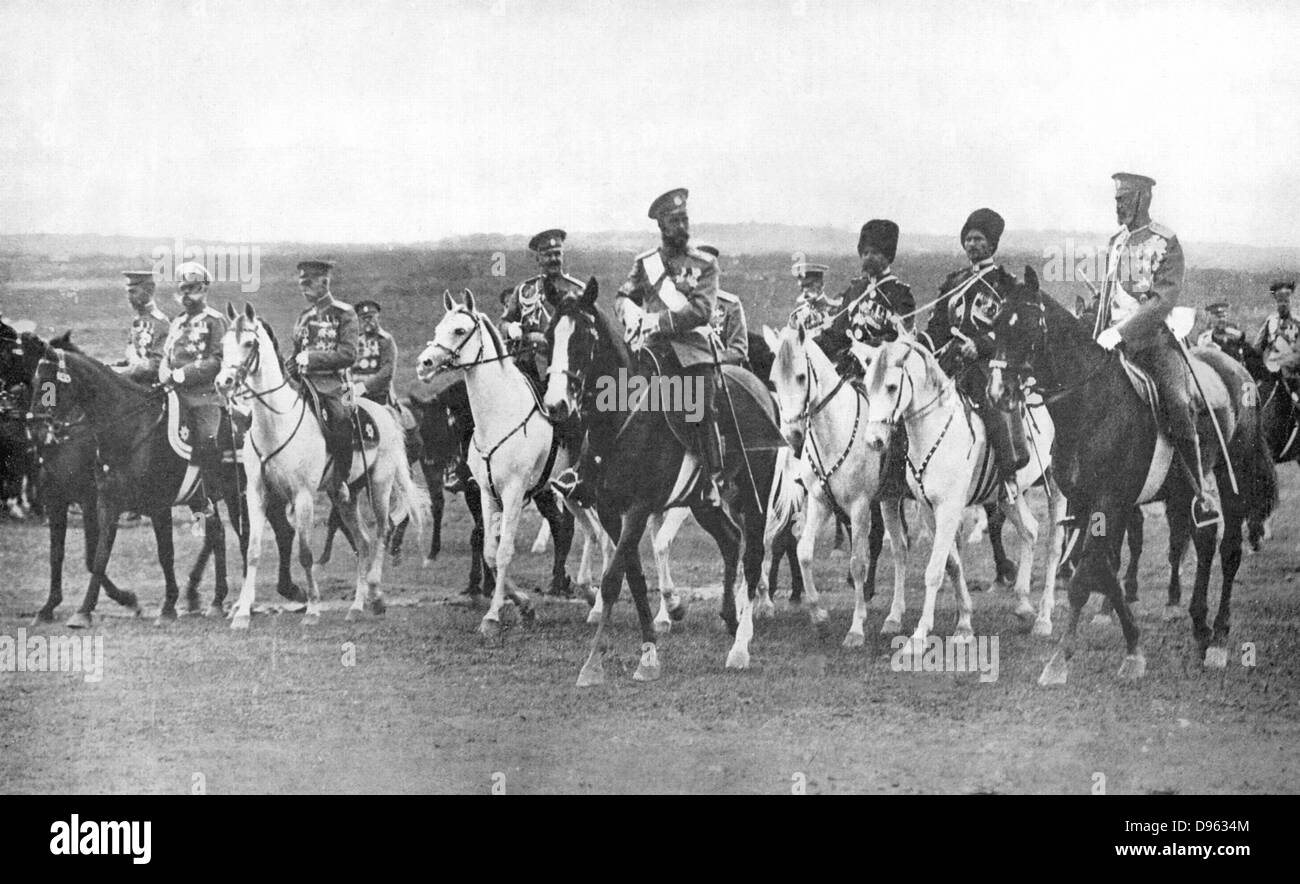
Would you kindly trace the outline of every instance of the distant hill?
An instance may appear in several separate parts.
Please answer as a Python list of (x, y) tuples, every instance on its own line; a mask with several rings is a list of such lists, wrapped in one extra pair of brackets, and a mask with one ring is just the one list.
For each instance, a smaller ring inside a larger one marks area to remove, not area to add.
[[(792, 255), (797, 252), (815, 257), (852, 256), (856, 247), (857, 229), (760, 223), (722, 224), (694, 224), (693, 238), (698, 242), (709, 242), (730, 255)], [(57, 262), (84, 256), (110, 256), (146, 262), (158, 247), (173, 247), (177, 238), (46, 234), (0, 234), (0, 256), (46, 257)], [(411, 252), (424, 250), (479, 252), (526, 250), (529, 234), (477, 233), (426, 242), (396, 243), (344, 243), (278, 242), (256, 243), (264, 256), (279, 256), (366, 254), (387, 251)], [(1289, 272), (1300, 267), (1300, 247), (1259, 247), (1246, 244), (1192, 241), (1183, 243), (1189, 266), (1260, 272)], [(1110, 231), (1010, 230), (1002, 238), (1003, 251), (1047, 256), (1051, 250), (1105, 247)], [(655, 244), (655, 231), (649, 227), (643, 230), (570, 232), (571, 245), (582, 251), (637, 252)], [(957, 236), (903, 232), (899, 255), (960, 255)], [(239, 244), (183, 237), (181, 242), (210, 246)]]

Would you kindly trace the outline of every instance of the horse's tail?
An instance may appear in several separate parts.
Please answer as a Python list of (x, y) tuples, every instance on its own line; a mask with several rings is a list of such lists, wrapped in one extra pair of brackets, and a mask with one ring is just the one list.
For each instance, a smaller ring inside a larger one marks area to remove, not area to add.
[(1229, 455), (1238, 477), (1239, 490), (1244, 503), (1244, 514), (1248, 521), (1252, 539), (1262, 536), (1264, 522), (1274, 511), (1278, 503), (1278, 485), (1276, 469), (1263, 418), (1263, 405), (1260, 401), (1255, 383), (1246, 370), (1233, 360), (1225, 356), (1217, 361), (1207, 360), (1218, 370), (1229, 390), (1239, 404), (1236, 410), (1237, 427), (1229, 446)]
[(768, 511), (764, 534), (764, 545), (770, 548), (778, 534), (791, 524), (803, 506), (803, 489), (795, 481), (795, 467), (798, 463), (789, 447), (781, 447), (777, 451), (773, 481), (769, 494)]

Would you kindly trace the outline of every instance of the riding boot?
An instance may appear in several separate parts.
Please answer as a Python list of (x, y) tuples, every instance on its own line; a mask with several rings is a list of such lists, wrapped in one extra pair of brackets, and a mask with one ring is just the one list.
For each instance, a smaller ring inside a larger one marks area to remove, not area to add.
[[(1200, 450), (1199, 436), (1189, 414), (1186, 426), (1170, 426), (1171, 442), (1175, 448), (1186, 477), (1193, 490), (1192, 511), (1193, 524), (1198, 528), (1205, 527), (1218, 523), (1221, 519), (1213, 487), (1205, 475)], [(1189, 427), (1191, 432), (1187, 434)]]
[(594, 501), (596, 488), (599, 482), (599, 471), (602, 459), (592, 443), (592, 436), (588, 434), (580, 457), (576, 463), (563, 471), (550, 482), (552, 488), (563, 497), (583, 506), (590, 506)]
[(213, 501), (221, 498), (221, 482), (222, 456), (215, 440), (204, 439), (196, 443), (194, 450), (194, 463), (198, 466), (200, 477), (200, 484), (191, 503), (191, 508), (196, 517), (211, 518), (215, 513)]
[(327, 435), (327, 449), (333, 461), (332, 474), (332, 483), (340, 489), (343, 499), (348, 500), (348, 482), (353, 460), (353, 421), (346, 409), (341, 408), (329, 415), (330, 425)]

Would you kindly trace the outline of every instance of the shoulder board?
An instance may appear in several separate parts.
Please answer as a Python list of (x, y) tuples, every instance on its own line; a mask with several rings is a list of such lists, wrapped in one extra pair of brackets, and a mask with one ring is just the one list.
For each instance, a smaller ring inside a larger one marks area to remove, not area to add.
[(381, 328), (378, 333), (378, 336), (384, 339), (393, 340), (393, 336), (385, 329)]
[(716, 293), (718, 300), (734, 303), (739, 303), (739, 299), (737, 295), (719, 289)]
[(687, 251), (687, 255), (692, 258), (706, 262), (715, 262), (718, 260), (714, 256), (709, 253), (700, 250), (692, 246), (688, 246)]
[(586, 283), (566, 273), (562, 277), (566, 280), (580, 288), (585, 288)]
[(345, 302), (338, 301), (336, 300), (333, 305), (334, 307), (339, 308), (341, 312), (348, 313), (355, 313), (353, 306)]
[(150, 315), (151, 318), (169, 321), (167, 316), (159, 309), (155, 307)]
[(516, 288), (517, 289), (529, 284), (534, 283), (542, 279), (542, 274), (538, 274), (527, 278), (520, 283)]
[(646, 259), (658, 252), (658, 247), (655, 247), (637, 255), (635, 261), (641, 261)]
[(1171, 229), (1158, 222), (1153, 221), (1147, 226), (1151, 233), (1166, 239), (1173, 239), (1176, 235)]
[(891, 288), (901, 289), (910, 291), (910, 286), (897, 279), (887, 281), (887, 286)]
[(221, 313), (210, 306), (206, 306), (203, 315), (220, 319), (224, 321), (226, 317)]

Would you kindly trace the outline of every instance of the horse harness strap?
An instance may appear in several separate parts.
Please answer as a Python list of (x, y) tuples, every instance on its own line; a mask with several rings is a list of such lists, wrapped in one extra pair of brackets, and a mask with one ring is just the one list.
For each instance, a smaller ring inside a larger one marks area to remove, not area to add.
[(922, 461), (919, 467), (915, 466), (909, 454), (905, 454), (905, 460), (926, 505), (933, 511), (934, 507), (924, 489), (924, 475), (929, 463), (937, 451), (951, 425), (956, 409), (950, 411), (948, 419), (939, 435)]
[[(492, 473), (491, 458), (501, 446), (518, 432), (524, 429), (534, 413), (539, 413), (538, 406), (535, 401), (523, 419), (508, 432), (489, 450), (485, 452), (475, 438), (471, 437), (471, 442), (475, 449), (483, 457), (487, 476), (488, 488), (493, 500), (501, 506), (501, 499), (495, 485)], [(556, 456), (556, 447), (553, 441), (546, 467), (543, 471), (542, 479), (539, 485), (527, 491), (526, 498), (531, 497), (545, 481)]]
[(825, 497), (838, 517), (847, 518), (847, 514), (835, 497), (830, 485), (830, 480), (844, 464), (853, 448), (861, 421), (861, 396), (855, 396), (855, 416), (851, 431), (850, 438), (836, 462), (827, 471), (820, 466), (824, 459), (818, 449), (811, 422), (812, 418), (822, 410), (847, 382), (847, 377), (841, 376), (833, 389), (816, 407), (805, 411), (805, 422), (807, 438), (812, 456), (808, 461), (815, 474)]

